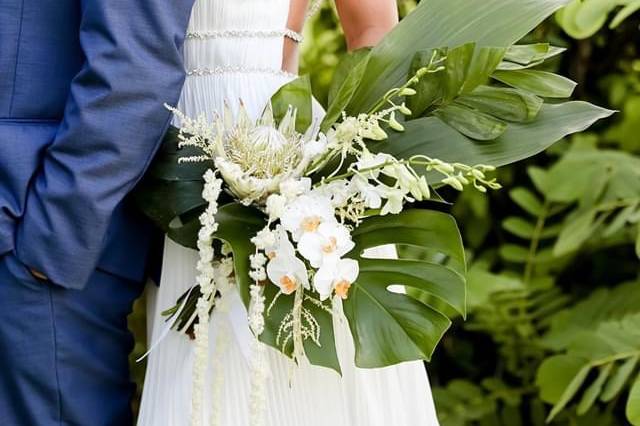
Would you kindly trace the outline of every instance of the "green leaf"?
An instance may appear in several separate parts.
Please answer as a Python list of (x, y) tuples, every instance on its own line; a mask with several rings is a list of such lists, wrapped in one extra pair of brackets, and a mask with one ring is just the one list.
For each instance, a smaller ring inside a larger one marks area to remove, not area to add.
[(454, 103), (437, 110), (434, 115), (456, 130), (469, 138), (481, 141), (488, 141), (496, 139), (506, 131), (507, 127), (506, 123), (489, 115), (465, 106)]
[(538, 114), (543, 104), (543, 100), (536, 96), (516, 89), (491, 87), (487, 86), (479, 86), (473, 93), (462, 96), (456, 100), (456, 102), (481, 111), (503, 120), (514, 122), (525, 122), (533, 120)]
[(467, 79), (470, 64), (474, 54), (475, 47), (475, 43), (468, 43), (448, 50), (446, 59), (444, 72), (445, 76), (444, 81), (444, 103), (450, 102), (460, 94)]
[(341, 61), (338, 65), (329, 94), (329, 105), (325, 116), (321, 125), (321, 130), (326, 131), (336, 122), (350, 101), (360, 84), (370, 57), (371, 48), (365, 48), (348, 53)]
[(509, 47), (505, 53), (504, 60), (525, 66), (535, 63), (539, 63), (539, 62), (559, 54), (567, 49), (550, 46), (548, 43), (535, 43), (537, 44), (519, 45), (514, 45)]
[(469, 0), (423, 0), (410, 15), (404, 19), (373, 49), (371, 59), (361, 84), (349, 106), (348, 113), (367, 111), (391, 88), (400, 87), (404, 82), (415, 52), (436, 48), (459, 46), (473, 41), (478, 46), (508, 47), (522, 38), (553, 12), (567, 3), (567, 0), (541, 0), (533, 2), (522, 2), (522, 0), (487, 0), (482, 3), (482, 13), (478, 13), (477, 7), (469, 7)]
[(244, 206), (238, 203), (232, 203), (219, 207), (216, 217), (216, 221), (219, 226), (215, 236), (219, 240), (226, 241), (230, 246), (233, 254), (236, 277), (240, 294), (244, 303), (248, 307), (250, 299), (249, 291), (252, 281), (249, 276), (250, 266), (249, 256), (255, 253), (255, 247), (251, 242), (249, 236), (255, 235), (266, 226), (266, 220), (263, 214), (255, 208)]
[(577, 415), (585, 415), (591, 408), (602, 391), (604, 385), (607, 380), (608, 379), (612, 369), (612, 363), (601, 367), (597, 377), (585, 391), (577, 407)]
[(488, 47), (476, 48), (474, 43), (470, 43), (451, 49), (431, 49), (427, 51), (418, 52), (415, 56), (410, 69), (409, 77), (413, 76), (421, 68), (443, 59), (444, 71), (425, 74), (414, 88), (418, 94), (407, 98), (408, 106), (412, 110), (414, 119), (419, 117), (434, 104), (438, 107), (444, 107), (450, 104), (462, 94), (470, 94), (480, 85), (487, 82), (490, 76), (500, 62), (505, 50), (504, 48), (492, 48)]
[(553, 180), (549, 178), (549, 172), (546, 170), (536, 166), (532, 166), (527, 169), (527, 173), (532, 182), (537, 190), (543, 194), (547, 194)]
[(272, 96), (271, 101), (273, 112), (276, 122), (280, 122), (286, 114), (291, 105), (297, 110), (296, 123), (296, 130), (300, 133), (305, 133), (311, 125), (313, 120), (312, 111), (312, 93), (310, 79), (308, 75), (298, 78), (284, 85)]
[(627, 402), (626, 409), (626, 414), (627, 418), (632, 425), (636, 426), (640, 425), (640, 375), (638, 375), (631, 389), (629, 397)]
[(528, 261), (529, 255), (529, 249), (524, 247), (513, 244), (505, 244), (500, 247), (500, 256), (505, 260), (516, 263), (524, 263)]
[(535, 226), (531, 223), (526, 220), (519, 217), (509, 217), (504, 220), (502, 225), (504, 229), (517, 236), (524, 239), (528, 240), (532, 238), (535, 232)]
[(518, 187), (513, 189), (509, 192), (510, 198), (520, 207), (524, 210), (531, 215), (535, 217), (540, 216), (543, 212), (544, 207), (542, 203), (538, 197), (532, 192), (526, 188), (522, 187)]
[(510, 125), (501, 137), (490, 142), (478, 143), (462, 135), (435, 117), (428, 117), (405, 122), (405, 133), (391, 133), (388, 140), (370, 144), (369, 148), (376, 152), (385, 152), (400, 158), (408, 158), (413, 155), (420, 154), (450, 162), (460, 162), (468, 164), (487, 164), (498, 166), (509, 164), (529, 157), (543, 150), (566, 135), (582, 131), (589, 127), (594, 122), (610, 115), (614, 112), (583, 102), (570, 102), (559, 105), (543, 105), (537, 119), (531, 123), (524, 124), (516, 123)]
[(640, 1), (633, 1), (625, 6), (619, 11), (611, 22), (608, 28), (614, 29), (618, 27), (622, 22), (640, 9)]
[(518, 88), (539, 96), (549, 98), (567, 98), (571, 96), (576, 85), (576, 83), (565, 77), (545, 71), (533, 70), (524, 69), (526, 70), (497, 71), (493, 74), (493, 78), (512, 87)]
[(601, 401), (605, 402), (609, 402), (615, 398), (622, 390), (629, 379), (640, 359), (640, 356), (635, 356), (626, 360), (621, 366), (617, 367), (612, 376), (608, 381), (600, 397)]
[[(584, 383), (586, 378), (594, 368), (603, 368), (596, 380), (585, 392), (579, 408), (580, 412), (585, 411), (602, 390), (613, 363), (630, 358), (636, 358), (640, 356), (640, 313), (632, 313), (613, 320), (605, 321), (588, 328), (579, 328), (577, 332), (569, 335), (569, 342), (563, 344), (567, 349), (566, 354), (553, 356), (547, 359), (541, 364), (536, 381), (540, 388), (541, 398), (547, 402), (555, 404), (548, 420), (552, 420), (573, 398), (578, 392)], [(613, 391), (607, 388), (608, 397), (617, 392), (621, 382), (625, 382), (624, 377), (617, 377), (613, 386)], [(567, 315), (563, 315), (563, 322), (572, 320)], [(587, 318), (587, 323), (592, 320)]]
[(561, 256), (577, 250), (593, 233), (597, 227), (596, 216), (596, 210), (590, 210), (576, 217), (570, 216), (567, 221), (568, 222), (560, 234), (558, 239), (554, 247), (554, 255)]
[(494, 274), (475, 264), (469, 270), (467, 276), (468, 293), (467, 300), (469, 308), (471, 311), (475, 308), (486, 306), (490, 301), (492, 296), (501, 292), (524, 289), (524, 285), (519, 279), (508, 276), (504, 274)]
[[(418, 359), (428, 360), (440, 339), (450, 325), (450, 320), (440, 312), (408, 295), (396, 293), (389, 290), (390, 285), (401, 285), (433, 295), (464, 314), (465, 308), (465, 262), (461, 239), (455, 220), (447, 214), (431, 210), (411, 209), (397, 215), (369, 218), (352, 232), (356, 246), (351, 255), (360, 261), (360, 275), (343, 305), (353, 335), (356, 351), (356, 364), (363, 368), (375, 368)], [(404, 258), (374, 260), (362, 257), (365, 250), (389, 244), (406, 245), (440, 253), (448, 260), (446, 265)]]
[(558, 355), (546, 359), (541, 365), (537, 373), (536, 384), (540, 387), (541, 391), (540, 396), (546, 402), (554, 404), (554, 406), (546, 421), (551, 421), (570, 401), (578, 391), (586, 379), (590, 370), (587, 360), (581, 357), (566, 355)]
[(558, 12), (557, 16), (557, 21), (565, 31), (572, 37), (578, 39), (583, 39), (591, 36), (597, 32), (606, 22), (608, 12), (615, 6), (613, 0), (598, 0), (595, 2), (588, 2), (585, 7), (588, 9), (594, 6), (598, 9), (596, 14), (591, 13), (587, 13), (583, 19), (579, 19), (579, 16), (583, 10), (584, 3), (583, 0), (575, 0), (565, 8)]
[(487, 83), (491, 75), (497, 68), (501, 62), (507, 50), (505, 47), (480, 47), (475, 49), (474, 53), (468, 68), (467, 77), (463, 87), (462, 92), (468, 94), (474, 92), (477, 87)]

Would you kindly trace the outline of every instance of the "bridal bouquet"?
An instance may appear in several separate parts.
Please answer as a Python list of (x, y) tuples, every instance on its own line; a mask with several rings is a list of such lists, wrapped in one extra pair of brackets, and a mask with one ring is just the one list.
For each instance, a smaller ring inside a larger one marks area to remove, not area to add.
[[(187, 332), (196, 339), (196, 367), (207, 355), (207, 325), (219, 296), (232, 287), (239, 291), (248, 310), (250, 327), (256, 337), (254, 351), (258, 354), (266, 343), (290, 358), (341, 371), (334, 342), (333, 316), (339, 300), (354, 338), (357, 367), (374, 368), (430, 357), (455, 315), (465, 315), (465, 254), (459, 230), (438, 190), (446, 186), (461, 191), (467, 187), (483, 192), (501, 187), (489, 174), (499, 166), (530, 157), (570, 133), (583, 130), (612, 112), (584, 102), (561, 102), (571, 95), (575, 84), (568, 79), (537, 68), (564, 50), (545, 44), (513, 44), (566, 1), (494, 0), (482, 3), (483, 14), (476, 14), (460, 0), (424, 0), (378, 47), (349, 53), (337, 68), (324, 117), (319, 124), (312, 115), (312, 91), (308, 77), (297, 78), (277, 91), (259, 119), (253, 120), (243, 108), (234, 115), (229, 107), (214, 117), (187, 117), (175, 109), (182, 126), (171, 131), (138, 193), (141, 207), (176, 242), (199, 251), (197, 284), (166, 312), (176, 329)], [(371, 259), (366, 250), (387, 245), (396, 246), (397, 258)], [(251, 365), (259, 379), (261, 362)]]

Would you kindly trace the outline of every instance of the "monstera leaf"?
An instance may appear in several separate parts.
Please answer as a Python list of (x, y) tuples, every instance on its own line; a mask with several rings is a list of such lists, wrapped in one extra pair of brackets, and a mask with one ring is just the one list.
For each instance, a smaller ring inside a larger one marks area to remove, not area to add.
[[(360, 261), (360, 275), (344, 303), (344, 311), (348, 319), (356, 349), (356, 364), (363, 368), (376, 368), (411, 360), (428, 360), (451, 322), (445, 315), (407, 294), (396, 293), (388, 288), (393, 285), (400, 285), (432, 295), (445, 302), (463, 315), (465, 311), (465, 263), (462, 241), (455, 221), (450, 215), (433, 210), (411, 209), (398, 215), (369, 218), (352, 232), (356, 246), (351, 255)], [(444, 264), (403, 258), (395, 259), (372, 259), (365, 257), (364, 250), (388, 244), (406, 245), (442, 254), (448, 261)]]

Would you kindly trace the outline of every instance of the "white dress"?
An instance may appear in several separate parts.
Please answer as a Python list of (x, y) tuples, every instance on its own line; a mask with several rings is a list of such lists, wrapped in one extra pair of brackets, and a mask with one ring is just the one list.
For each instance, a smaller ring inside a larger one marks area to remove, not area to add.
[[(254, 118), (260, 114), (274, 92), (293, 77), (280, 71), (284, 36), (294, 36), (286, 30), (290, 0), (197, 0), (193, 11), (184, 53), (188, 76), (178, 108), (192, 118), (203, 112), (210, 117), (217, 111), (222, 111), (225, 100), (236, 110), (241, 100)], [(282, 355), (269, 348), (270, 377), (267, 382), (266, 426), (438, 426), (426, 372), (422, 361), (375, 370), (358, 369), (353, 365), (354, 351), (348, 327), (342, 316), (336, 320), (338, 349), (343, 369), (343, 377), (328, 369), (306, 365), (296, 367)], [(166, 323), (160, 312), (174, 304), (178, 297), (194, 284), (197, 253), (166, 240), (161, 284), (158, 289), (150, 288), (148, 313), (150, 342), (162, 341), (150, 353), (138, 426), (181, 426), (190, 424), (194, 343), (184, 336), (173, 331), (166, 333)], [(248, 363), (250, 335), (244, 307), (235, 292), (230, 292), (220, 309), (216, 308), (210, 326), (210, 360), (205, 390), (203, 409), (204, 424), (217, 424), (227, 426), (249, 426), (250, 379)]]

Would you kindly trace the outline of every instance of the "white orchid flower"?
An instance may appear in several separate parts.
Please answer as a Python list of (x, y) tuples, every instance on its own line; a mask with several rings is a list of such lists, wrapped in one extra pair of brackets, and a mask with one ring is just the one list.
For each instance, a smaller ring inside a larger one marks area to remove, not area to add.
[(377, 186), (373, 185), (365, 178), (361, 176), (354, 176), (352, 182), (357, 191), (361, 196), (364, 201), (367, 208), (377, 209), (381, 208), (382, 204), (382, 198), (384, 194), (384, 190)]
[(381, 217), (390, 214), (398, 214), (402, 212), (406, 194), (405, 190), (398, 188), (386, 188), (385, 193), (385, 197), (387, 200), (380, 213)]
[(357, 192), (355, 188), (351, 183), (351, 182), (345, 179), (339, 179), (328, 183), (324, 183), (313, 190), (313, 194), (327, 198), (331, 200), (331, 205), (335, 208), (343, 207)]
[(357, 261), (352, 259), (339, 259), (336, 261), (325, 265), (315, 274), (313, 283), (316, 290), (320, 295), (320, 299), (323, 301), (330, 297), (334, 289), (337, 296), (346, 299), (350, 288), (357, 279), (359, 274), (359, 265)]
[(285, 233), (279, 234), (278, 248), (268, 256), (271, 258), (267, 266), (267, 275), (271, 282), (278, 286), (284, 294), (288, 295), (293, 293), (301, 286), (309, 289), (309, 283), (308, 272), (303, 261), (298, 258), (295, 254), (295, 250)]
[(274, 220), (278, 219), (283, 215), (286, 208), (287, 201), (286, 197), (279, 194), (272, 194), (267, 198), (265, 207), (266, 211), (269, 216), (270, 220)]
[(292, 234), (294, 241), (299, 241), (304, 234), (316, 232), (322, 223), (337, 223), (334, 215), (334, 211), (330, 199), (326, 197), (313, 194), (315, 195), (301, 195), (287, 206), (281, 218), (281, 222), (285, 229)]
[(325, 222), (318, 227), (317, 232), (303, 234), (298, 244), (298, 252), (315, 268), (320, 268), (327, 262), (331, 262), (342, 257), (353, 249), (355, 245), (351, 238), (349, 230), (344, 226), (336, 222), (330, 223)]
[(293, 200), (297, 196), (307, 193), (311, 191), (312, 182), (310, 178), (305, 177), (298, 179), (288, 179), (280, 183), (279, 188), (281, 195), (285, 197), (289, 200)]
[[(382, 165), (393, 159), (393, 157), (387, 154), (383, 153), (373, 154), (369, 152), (364, 152), (359, 158), (357, 162), (354, 164), (355, 168), (359, 171), (361, 175), (368, 179), (374, 179), (378, 177), (380, 173), (380, 169)], [(369, 169), (373, 169), (375, 170), (370, 170), (362, 172), (362, 170), (366, 170)]]

